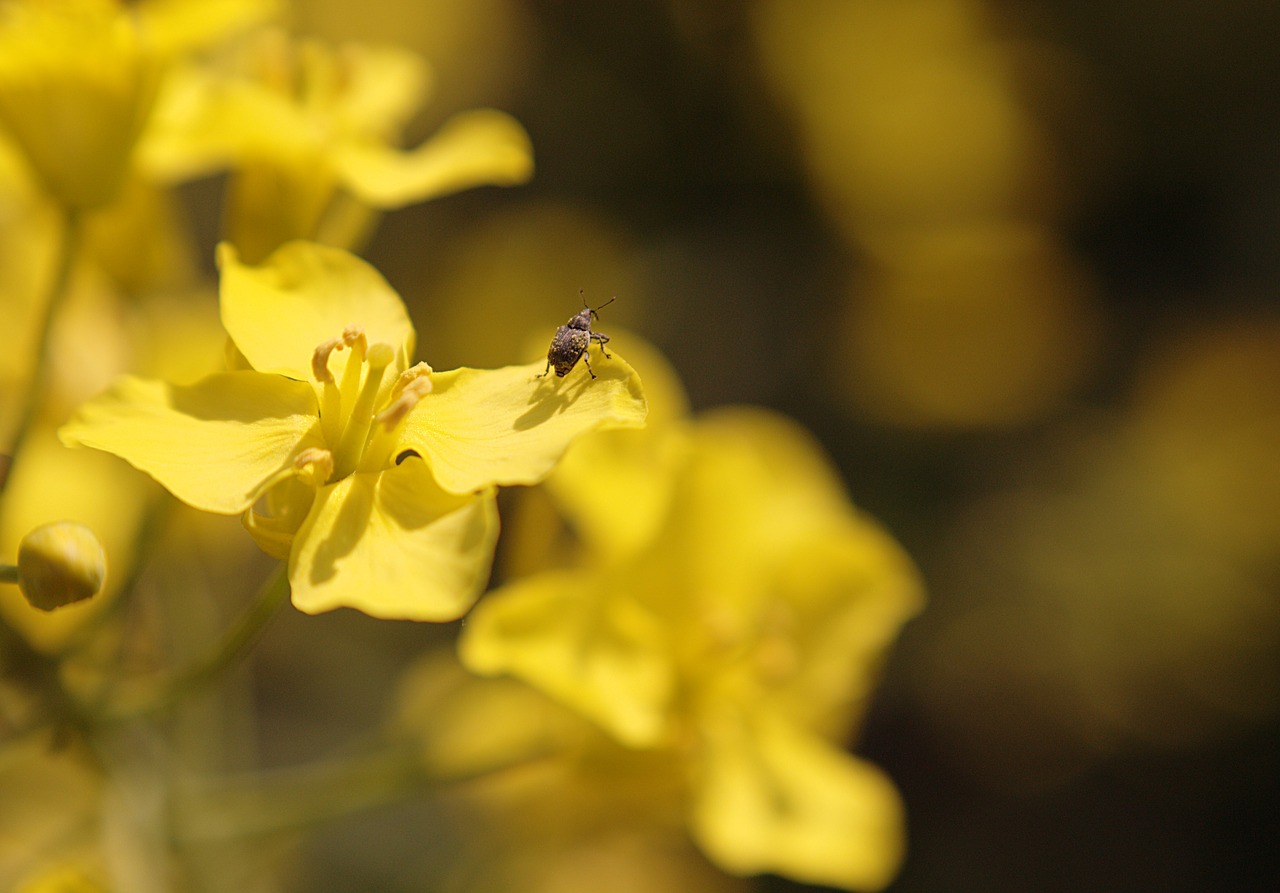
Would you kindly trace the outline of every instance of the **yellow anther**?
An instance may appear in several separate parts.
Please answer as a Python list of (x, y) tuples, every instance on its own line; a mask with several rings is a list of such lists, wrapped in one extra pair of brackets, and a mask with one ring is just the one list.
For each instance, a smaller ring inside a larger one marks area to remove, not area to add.
[(333, 351), (343, 349), (344, 345), (341, 339), (331, 339), (315, 349), (311, 363), (313, 376), (318, 383), (334, 382), (334, 378), (328, 368), (328, 360)]
[(401, 393), (376, 416), (376, 421), (382, 424), (388, 429), (394, 428), (417, 404), (421, 398), (430, 393), (432, 389), (429, 379), (419, 379), (403, 389)]
[(363, 330), (359, 325), (347, 325), (342, 334), (342, 342), (352, 350), (347, 359), (340, 384), (344, 406), (349, 407), (355, 398), (361, 379), (361, 371), (366, 359), (368, 342)]
[(393, 387), (391, 400), (375, 418), (388, 429), (394, 428), (421, 399), (433, 391), (433, 384), (430, 378), (432, 370), (426, 363), (419, 363), (400, 375)]
[(308, 448), (300, 453), (294, 460), (294, 468), (300, 475), (310, 477), (318, 484), (328, 481), (332, 475), (334, 467), (333, 455), (329, 450), (321, 448)]
[[(423, 393), (430, 393), (432, 386), (429, 378), (433, 371), (431, 367), (425, 362), (419, 362), (400, 374), (393, 386), (391, 395), (394, 400), (404, 389), (415, 382), (426, 382), (427, 388)], [(415, 385), (416, 388), (422, 385)]]
[(367, 340), (363, 328), (356, 324), (351, 324), (346, 327), (343, 332), (342, 337), (343, 342), (349, 346), (353, 346), (358, 342), (363, 342), (363, 346), (367, 347)]

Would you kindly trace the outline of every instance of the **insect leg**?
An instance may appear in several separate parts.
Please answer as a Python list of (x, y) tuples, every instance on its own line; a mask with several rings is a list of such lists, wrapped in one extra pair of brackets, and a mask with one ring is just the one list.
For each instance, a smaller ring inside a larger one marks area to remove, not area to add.
[(603, 345), (610, 340), (610, 336), (601, 333), (591, 332), (589, 338), (599, 344), (602, 352), (606, 358), (612, 358)]

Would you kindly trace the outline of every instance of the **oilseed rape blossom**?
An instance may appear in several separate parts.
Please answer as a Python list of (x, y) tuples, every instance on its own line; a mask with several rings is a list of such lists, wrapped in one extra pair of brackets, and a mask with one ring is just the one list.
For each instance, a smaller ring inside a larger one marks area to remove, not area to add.
[(429, 139), (408, 151), (398, 145), (403, 129), (423, 104), (429, 83), (428, 64), (415, 53), (395, 47), (348, 44), (336, 47), (315, 39), (297, 39), (278, 29), (264, 29), (219, 58), (184, 66), (171, 80), (158, 104), (154, 134), (142, 151), (147, 169), (165, 178), (180, 179), (224, 169), (230, 170), (226, 218), (228, 237), (247, 260), (255, 262), (286, 241), (303, 238), (348, 248), (360, 241), (379, 210), (394, 209), (479, 185), (516, 185), (532, 175), (532, 146), (522, 126), (507, 114), (491, 109), (470, 110), (452, 117)]
[[(515, 676), (588, 718), (631, 753), (652, 755), (648, 765), (662, 767), (650, 788), (676, 787), (687, 829), (711, 861), (732, 874), (778, 873), (798, 880), (850, 889), (880, 889), (893, 878), (903, 855), (903, 809), (893, 784), (879, 769), (841, 749), (864, 710), (883, 656), (903, 622), (921, 607), (920, 584), (909, 558), (885, 532), (849, 504), (838, 478), (807, 434), (785, 418), (760, 410), (736, 409), (654, 426), (644, 432), (601, 432), (577, 443), (552, 482), (562, 511), (588, 548), (576, 564), (520, 578), (490, 593), (471, 613), (460, 644), (462, 663), (477, 674)], [(648, 519), (614, 523), (634, 504)], [(601, 447), (631, 439), (630, 448)]]
[(129, 158), (153, 106), (160, 79), (160, 63), (133, 22), (119, 7), (107, 2), (78, 1), (45, 4), (9, 2), (0, 8), (0, 122), (17, 144), (50, 194), (70, 208), (100, 207), (114, 197), (128, 168)]
[(126, 4), (109, 0), (5, 0), (0, 3), (0, 130), (13, 141), (50, 197), (70, 211), (99, 208), (114, 200), (131, 169), (134, 151), (149, 123), (168, 67), (173, 60), (195, 48), (215, 42), (237, 28), (264, 16), (272, 5), (251, 0), (227, 0), (219, 3), (177, 2)]
[(647, 413), (639, 379), (623, 359), (612, 360), (589, 387), (536, 380), (537, 365), (435, 372), (424, 363), (410, 365), (416, 335), (401, 299), (375, 270), (346, 251), (298, 241), (283, 246), (258, 267), (244, 264), (229, 244), (219, 249), (221, 319), (230, 339), (233, 368), (185, 387), (126, 375), (82, 407), (59, 432), (64, 443), (106, 450), (149, 474), (181, 500), (203, 511), (240, 515), (262, 549), (287, 560), (293, 605), (311, 614), (346, 605), (380, 617), (444, 621), (467, 611), (486, 581), (498, 528), (495, 487), (535, 483), (547, 475), (573, 439), (595, 428), (641, 426)]

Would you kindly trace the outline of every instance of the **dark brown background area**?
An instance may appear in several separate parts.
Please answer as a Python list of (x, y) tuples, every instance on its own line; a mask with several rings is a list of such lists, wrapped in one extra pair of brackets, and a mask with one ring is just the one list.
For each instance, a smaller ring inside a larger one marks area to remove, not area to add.
[[(1005, 2), (980, 7), (988, 38), (1041, 61), (1012, 69), (1010, 84), (1066, 172), (1046, 224), (1090, 277), (1098, 345), (1075, 382), (1022, 417), (995, 424), (901, 424), (839, 398), (831, 372), (845, 357), (838, 321), (871, 262), (831, 218), (819, 186), (809, 176), (792, 111), (772, 86), (752, 42), (751, 4), (731, 2), (543, 2), (509, 6), (516, 39), (479, 34), (440, 75), (443, 92), (416, 135), (455, 109), (489, 102), (515, 114), (530, 131), (538, 160), (535, 181), (517, 190), (479, 190), (388, 215), (366, 255), (411, 302), (424, 356), (440, 369), (466, 361), (481, 344), (521, 344), (540, 329), (506, 333), (504, 302), (528, 300), (529, 323), (550, 333), (576, 309), (579, 286), (597, 302), (619, 294), (600, 322), (639, 331), (664, 349), (683, 377), (695, 409), (740, 402), (771, 405), (811, 427), (839, 466), (858, 505), (885, 522), (921, 565), (931, 604), (904, 632), (856, 747), (900, 784), (910, 816), (910, 857), (891, 891), (1239, 891), (1280, 889), (1280, 713), (1273, 678), (1280, 678), (1280, 546), (1273, 523), (1246, 549), (1209, 547), (1195, 525), (1168, 528), (1160, 494), (1186, 480), (1222, 494), (1213, 477), (1195, 477), (1232, 438), (1274, 445), (1280, 388), (1265, 357), (1280, 355), (1277, 234), (1280, 230), (1280, 65), (1275, 49), (1280, 7), (1272, 2)], [(345, 727), (378, 720), (378, 688), (441, 629), (401, 625), (390, 635), (376, 622), (344, 612), (317, 618), (288, 617), (268, 636), (265, 661), (321, 634), (366, 661), (367, 673), (307, 702), (307, 672), (263, 677), (281, 724), (309, 709), (323, 718), (265, 745), (278, 760), (318, 752)], [(314, 848), (314, 876), (333, 890), (377, 888), (378, 867), (414, 845), (414, 812), (390, 810), (324, 836)], [(546, 215), (551, 207), (608, 223), (615, 260), (587, 269), (555, 239), (507, 247), (478, 235), (499, 214)], [(1177, 393), (1181, 374), (1192, 375), (1186, 407), (1219, 406), (1256, 391), (1228, 420), (1151, 412), (1148, 394)], [(483, 64), (484, 53), (510, 53), (507, 73), (468, 93), (448, 93), (447, 78)], [(479, 246), (490, 245), (494, 291), (467, 291)], [(1190, 442), (1167, 487), (1146, 456)], [(1240, 601), (1235, 592), (1249, 592), (1248, 610), (1206, 644), (1195, 637)], [(1240, 520), (1230, 491), (1223, 506), (1205, 501), (1205, 531)], [(1280, 452), (1241, 474), (1266, 491)], [(1215, 562), (1232, 585), (1219, 588), (1188, 555)], [(1083, 625), (1094, 659), (1073, 653), (1072, 625)], [(323, 30), (333, 20), (318, 12), (300, 20)], [(1053, 588), (1065, 572), (1085, 581)], [(767, 890), (802, 889), (772, 879)]]

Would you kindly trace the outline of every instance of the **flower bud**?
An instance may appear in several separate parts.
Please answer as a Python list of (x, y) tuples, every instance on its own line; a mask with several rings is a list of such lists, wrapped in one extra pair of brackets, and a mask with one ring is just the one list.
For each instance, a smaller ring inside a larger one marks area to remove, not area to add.
[(100, 591), (106, 574), (106, 557), (102, 546), (90, 528), (76, 522), (57, 522), (36, 527), (24, 537), (18, 548), (18, 584), (24, 596), (34, 607), (47, 611), (89, 598)]

